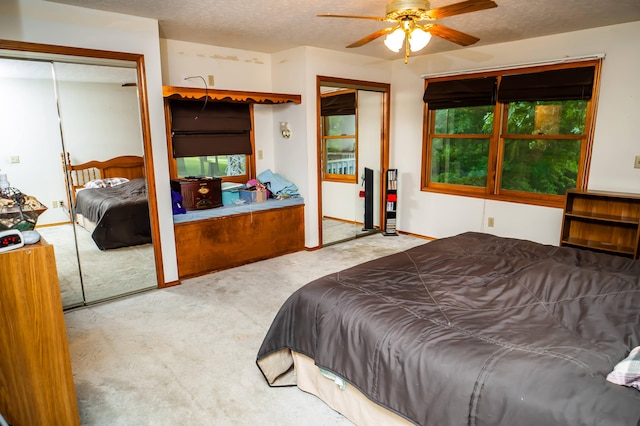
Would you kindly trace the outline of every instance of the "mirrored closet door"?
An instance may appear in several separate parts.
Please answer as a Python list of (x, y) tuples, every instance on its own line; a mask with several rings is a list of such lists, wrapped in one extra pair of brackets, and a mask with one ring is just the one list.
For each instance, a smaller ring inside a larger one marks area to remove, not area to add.
[[(0, 159), (0, 170), (7, 175), (10, 185), (24, 194), (37, 198), (48, 209), (38, 217), (36, 230), (54, 249), (64, 308), (80, 306), (148, 289), (157, 287), (156, 266), (151, 235), (144, 157), (136, 62), (51, 55), (20, 53), (0, 50), (0, 126), (4, 133), (0, 141), (0, 150), (5, 158)], [(120, 210), (105, 191), (121, 192), (123, 198), (136, 198), (136, 209)]]
[(341, 85), (341, 81), (330, 80), (319, 84), (319, 94), (321, 98), (319, 116), (319, 143), (321, 156), (320, 169), (322, 201), (321, 207), (322, 215), (321, 219), (322, 245), (328, 245), (372, 234), (380, 231), (380, 203), (381, 180), (384, 146), (384, 100), (385, 93), (378, 90), (370, 90), (350, 84)]

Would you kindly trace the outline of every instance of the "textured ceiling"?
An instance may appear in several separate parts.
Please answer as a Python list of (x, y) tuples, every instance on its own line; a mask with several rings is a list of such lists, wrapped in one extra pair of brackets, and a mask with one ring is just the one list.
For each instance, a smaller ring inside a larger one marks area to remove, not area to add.
[[(358, 19), (320, 18), (315, 15), (323, 13), (384, 16), (387, 0), (326, 0), (322, 1), (298, 0), (47, 0), (53, 2), (158, 19), (160, 34), (163, 38), (269, 53), (305, 45), (390, 59), (402, 58), (404, 54), (391, 52), (384, 47), (382, 37), (362, 47), (349, 49), (345, 46), (386, 26), (386, 22)], [(640, 0), (495, 0), (499, 7), (441, 19), (438, 23), (481, 38), (477, 45), (485, 45), (640, 20)], [(418, 54), (426, 54), (461, 48), (457, 45), (434, 37), (431, 43)], [(431, 8), (455, 4), (456, 0), (431, 0)]]

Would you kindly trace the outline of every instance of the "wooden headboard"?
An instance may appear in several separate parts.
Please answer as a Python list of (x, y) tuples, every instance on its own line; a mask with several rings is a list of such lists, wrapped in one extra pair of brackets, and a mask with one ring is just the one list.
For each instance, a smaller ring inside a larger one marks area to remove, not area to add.
[(135, 156), (120, 156), (104, 161), (99, 161), (95, 160), (75, 165), (71, 164), (70, 153), (61, 154), (65, 179), (65, 185), (70, 184), (72, 188), (73, 200), (75, 203), (75, 194), (77, 189), (83, 188), (85, 184), (91, 180), (120, 177), (131, 179), (141, 178), (145, 177), (144, 161), (143, 157)]

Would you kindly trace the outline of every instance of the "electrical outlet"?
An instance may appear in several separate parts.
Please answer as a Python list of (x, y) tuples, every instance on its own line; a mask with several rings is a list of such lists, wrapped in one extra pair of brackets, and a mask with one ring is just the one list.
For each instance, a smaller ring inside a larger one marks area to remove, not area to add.
[(640, 168), (640, 156), (636, 156), (635, 159), (634, 168)]
[(52, 207), (54, 208), (58, 208), (59, 206), (59, 202), (57, 201), (53, 201), (52, 203)]
[(208, 75), (208, 85), (209, 87), (213, 87), (214, 85), (214, 75)]
[(20, 159), (19, 156), (10, 156), (10, 163), (20, 163)]
[(263, 152), (262, 150), (258, 150), (258, 159), (261, 160), (263, 159)]
[(487, 222), (488, 227), (494, 227), (494, 217), (488, 217), (488, 224)]
[(65, 206), (64, 202), (65, 201), (62, 200), (58, 201), (58, 204), (60, 208), (64, 208)]

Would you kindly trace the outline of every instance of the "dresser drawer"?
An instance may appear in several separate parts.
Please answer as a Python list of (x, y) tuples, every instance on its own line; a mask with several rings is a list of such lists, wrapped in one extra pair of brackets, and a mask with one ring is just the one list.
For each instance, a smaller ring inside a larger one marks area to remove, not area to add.
[(182, 205), (187, 210), (195, 210), (208, 209), (222, 206), (221, 179), (216, 178), (210, 179), (179, 179), (171, 180), (171, 189), (181, 194), (183, 201)]

